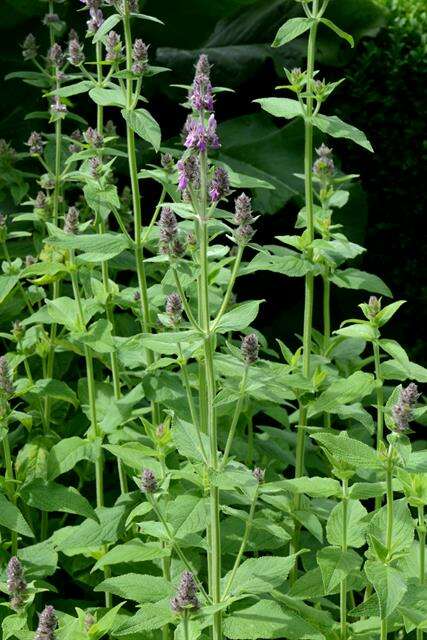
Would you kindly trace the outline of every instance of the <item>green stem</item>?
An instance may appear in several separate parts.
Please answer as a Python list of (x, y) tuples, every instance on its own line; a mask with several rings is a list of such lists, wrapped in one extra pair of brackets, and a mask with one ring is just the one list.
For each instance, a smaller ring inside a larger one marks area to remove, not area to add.
[[(2, 442), (3, 446), (3, 452), (5, 467), (5, 477), (8, 496), (12, 503), (16, 505), (16, 496), (13, 483), (14, 481), (14, 473), (9, 441), (9, 434), (7, 428)], [(18, 541), (17, 532), (11, 530), (11, 551), (13, 556), (16, 556), (18, 547)]]
[(386, 640), (387, 638), (387, 619), (381, 619), (381, 631), (380, 640)]
[(234, 438), (239, 418), (241, 413), (245, 398), (245, 392), (248, 375), (249, 366), (245, 365), (239, 391), (239, 397), (236, 405), (231, 424), (221, 465), (221, 469), (224, 469), (227, 463)]
[[(347, 640), (347, 580), (345, 577), (340, 584), (340, 622), (341, 640)], [(348, 516), (348, 480), (343, 478), (342, 483), (342, 543), (341, 545), (343, 553), (347, 551), (347, 528), (348, 524), (347, 520)]]
[[(318, 22), (315, 20), (310, 29), (308, 44), (307, 65), (307, 90), (305, 126), (305, 149), (304, 158), (305, 180), (305, 201), (307, 220), (307, 227), (309, 243), (314, 241), (314, 201), (312, 168), (313, 164), (313, 126), (312, 122), (313, 108), (313, 98), (310, 93), (313, 85)], [(314, 274), (310, 271), (305, 278), (305, 294), (303, 340), (303, 376), (310, 379), (310, 361), (312, 341), (312, 331), (314, 284)], [(305, 426), (307, 417), (305, 408), (300, 407), (297, 440), (296, 460), (300, 468), (295, 468), (295, 477), (304, 468), (305, 436), (303, 428)], [(299, 542), (299, 525), (295, 521), (294, 553), (298, 552)], [(312, 14), (316, 19), (318, 11), (318, 0), (313, 0)], [(297, 562), (291, 574), (291, 582), (295, 579), (297, 572)], [(312, 252), (309, 248), (309, 258)]]
[(190, 382), (187, 368), (187, 364), (182, 352), (181, 346), (178, 342), (178, 350), (180, 361), (180, 365), (184, 383), (184, 386), (186, 390), (187, 400), (189, 407), (192, 421), (195, 427), (199, 442), (200, 447), (200, 451), (204, 459), (205, 463), (207, 463), (208, 459), (201, 436), (199, 423), (197, 414), (194, 403)]
[(387, 517), (386, 540), (386, 547), (389, 555), (391, 554), (392, 548), (393, 524), (393, 489), (392, 484), (393, 468), (393, 464), (390, 458), (392, 454), (392, 448), (390, 445), (389, 450), (389, 459), (387, 463), (386, 476), (386, 491)]
[(322, 278), (323, 280), (323, 324), (324, 342), (324, 346), (325, 350), (327, 349), (329, 342), (331, 330), (330, 311), (330, 289), (329, 270), (328, 268)]
[(212, 325), (212, 331), (214, 331), (218, 325), (222, 317), (228, 308), (233, 290), (235, 282), (237, 278), (238, 272), (242, 258), (244, 249), (245, 246), (239, 245), (238, 250), (233, 266), (232, 272), (224, 298), (223, 302), (219, 311)]
[(373, 347), (375, 366), (375, 374), (377, 386), (376, 390), (377, 402), (377, 451), (383, 441), (383, 430), (384, 426), (383, 409), (384, 400), (383, 393), (383, 382), (381, 373), (380, 362), (380, 350), (378, 344), (373, 343)]
[(184, 634), (183, 632), (184, 640), (190, 640), (189, 627), (189, 619), (188, 612), (184, 611), (182, 619), (183, 621), (183, 626)]
[(190, 322), (197, 331), (202, 332), (204, 331), (195, 318), (187, 299), (180, 280), (178, 273), (174, 264), (171, 265), (171, 266), (176, 286), (184, 308), (186, 314)]
[[(423, 585), (425, 584), (425, 558), (426, 536), (426, 526), (424, 512), (424, 506), (418, 506), (418, 529), (419, 551), (419, 574), (420, 584)], [(417, 633), (416, 640), (423, 640), (424, 633), (422, 629), (417, 629)]]
[[(135, 239), (134, 243), (135, 257), (141, 304), (142, 328), (145, 333), (151, 333), (150, 313), (147, 284), (145, 270), (143, 250), (141, 198), (139, 188), (138, 173), (135, 140), (135, 134), (126, 119), (127, 144), (134, 218), (134, 231)], [(132, 65), (132, 37), (128, 4), (126, 3), (123, 20), (126, 50), (126, 68), (130, 73)], [(127, 110), (131, 110), (134, 105), (133, 88), (133, 78), (126, 78), (126, 100)], [(160, 411), (157, 403), (152, 402), (152, 421), (155, 426), (160, 423)], [(154, 363), (154, 353), (149, 349), (145, 349), (146, 358), (148, 367)]]
[(248, 541), (254, 518), (255, 512), (258, 497), (259, 489), (258, 485), (250, 508), (248, 519), (247, 519), (244, 533), (237, 557), (236, 558), (234, 565), (229, 578), (225, 587), (221, 600), (224, 601), (226, 598), (231, 588), (242, 559)]

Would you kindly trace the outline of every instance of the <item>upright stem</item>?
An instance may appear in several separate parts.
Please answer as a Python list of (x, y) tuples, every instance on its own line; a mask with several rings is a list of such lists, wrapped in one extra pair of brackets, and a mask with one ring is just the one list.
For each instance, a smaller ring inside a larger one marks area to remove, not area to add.
[(383, 441), (383, 426), (384, 422), (383, 415), (383, 406), (384, 402), (383, 389), (383, 382), (381, 373), (380, 362), (380, 352), (378, 344), (374, 343), (373, 347), (375, 366), (375, 374), (377, 386), (376, 390), (377, 404), (377, 449), (379, 449), (380, 445)]
[[(417, 531), (418, 529), (419, 551), (419, 573), (420, 585), (425, 585), (425, 558), (426, 536), (426, 524), (425, 522), (424, 507), (419, 505), (418, 510), (418, 524)], [(424, 633), (422, 629), (417, 629), (417, 635), (416, 640), (423, 640)]]
[[(392, 482), (393, 472), (392, 451), (392, 447), (390, 444), (388, 451), (388, 456), (386, 472), (386, 508), (387, 512), (386, 525), (386, 548), (389, 556), (391, 555), (393, 534), (393, 493)], [(387, 636), (387, 617), (381, 619), (381, 640), (386, 640)]]
[[(347, 580), (345, 577), (340, 584), (340, 622), (341, 640), (347, 640)], [(342, 543), (341, 545), (343, 553), (347, 551), (347, 533), (348, 495), (348, 479), (342, 479), (342, 519), (343, 523), (342, 530)]]
[(245, 365), (244, 371), (241, 382), (239, 392), (239, 397), (235, 409), (230, 427), (222, 462), (220, 467), (223, 468), (226, 466), (234, 438), (237, 425), (242, 409), (245, 398), (245, 391), (248, 373), (248, 367), (249, 366)]
[[(202, 424), (206, 420), (205, 430), (208, 434), (210, 445), (210, 466), (214, 471), (218, 470), (217, 424), (214, 403), (216, 393), (212, 346), (212, 337), (210, 333), (209, 284), (208, 246), (209, 244), (207, 210), (207, 159), (206, 152), (200, 152), (201, 199), (199, 215), (200, 225), (199, 231), (200, 247), (200, 285), (199, 289), (200, 321), (205, 332), (204, 347), (204, 368), (206, 388), (206, 413), (201, 414)], [(210, 488), (210, 525), (209, 529), (210, 555), (210, 574), (209, 578), (210, 594), (213, 604), (219, 604), (221, 597), (220, 581), (221, 577), (221, 558), (219, 489), (211, 483)], [(213, 616), (213, 623), (212, 636), (213, 640), (221, 640), (222, 636), (221, 621), (221, 612), (216, 612)]]
[[(126, 120), (127, 145), (132, 194), (134, 220), (135, 248), (135, 257), (140, 297), (141, 302), (142, 328), (145, 333), (151, 332), (150, 313), (143, 250), (142, 225), (141, 196), (140, 195), (135, 140), (135, 134)], [(129, 7), (127, 2), (123, 19), (126, 50), (126, 68), (130, 73), (132, 65), (132, 35), (131, 31)], [(133, 92), (133, 81), (130, 76), (126, 81), (126, 107), (128, 111), (133, 110), (135, 102)], [(160, 412), (158, 404), (152, 402), (152, 420), (154, 425), (158, 425), (160, 421)], [(154, 362), (154, 353), (149, 349), (145, 349), (146, 357), (148, 367)]]
[[(314, 76), (314, 71), (318, 22), (316, 20), (310, 28), (308, 44), (307, 65), (307, 92), (305, 126), (305, 152), (304, 157), (305, 179), (305, 201), (307, 220), (307, 228), (310, 244), (314, 239), (314, 202), (312, 169), (313, 163), (313, 126), (312, 122), (313, 108), (313, 99), (311, 93)], [(303, 341), (303, 374), (306, 378), (310, 378), (310, 360), (312, 341), (312, 331), (314, 284), (314, 274), (310, 271), (305, 278), (305, 295)], [(304, 466), (305, 442), (305, 434), (303, 428), (306, 424), (307, 416), (307, 408), (300, 406), (298, 429), (296, 457), (299, 470), (296, 466), (295, 473), (296, 478), (301, 473)], [(295, 524), (295, 533), (293, 541), (293, 552), (297, 553), (299, 545), (299, 525)], [(316, 17), (319, 9), (317, 0), (313, 0), (312, 15)], [(291, 582), (296, 578), (297, 567), (296, 564), (291, 574)], [(299, 509), (300, 497), (296, 497), (295, 508)]]
[[(14, 476), (12, 460), (9, 442), (9, 436), (7, 428), (2, 442), (3, 446), (3, 451), (5, 467), (5, 476), (7, 491), (9, 498), (13, 504), (16, 504), (16, 495), (13, 486)], [(13, 557), (17, 554), (18, 544), (18, 539), (16, 531), (11, 531), (11, 549)]]

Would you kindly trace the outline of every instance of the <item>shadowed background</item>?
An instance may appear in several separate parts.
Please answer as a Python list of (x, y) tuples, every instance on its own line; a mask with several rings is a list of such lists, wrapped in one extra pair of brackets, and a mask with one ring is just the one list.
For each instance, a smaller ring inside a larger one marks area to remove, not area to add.
[[(330, 32), (320, 31), (318, 59), (319, 77), (331, 81), (346, 76), (347, 80), (328, 101), (325, 112), (336, 114), (365, 131), (375, 147), (375, 156), (345, 141), (332, 141), (337, 163), (346, 173), (360, 173), (360, 181), (352, 187), (350, 203), (335, 216), (335, 221), (343, 224), (350, 239), (367, 247), (367, 253), (351, 265), (381, 276), (397, 298), (407, 300), (396, 321), (387, 326), (387, 333), (403, 343), (414, 361), (426, 364), (422, 333), (427, 323), (426, 302), (426, 254), (423, 239), (423, 213), (426, 203), (424, 170), (427, 153), (425, 130), (425, 107), (427, 95), (427, 15), (422, 0), (331, 0), (328, 15), (357, 40), (354, 51)], [(277, 190), (257, 192), (255, 201), (263, 215), (256, 238), (259, 243), (271, 243), (276, 235), (291, 233), (299, 207), (302, 182), (292, 175), (303, 170), (302, 131), (299, 123), (284, 124), (262, 114), (252, 99), (273, 95), (275, 85), (282, 84), (283, 67), (304, 66), (304, 37), (278, 50), (269, 46), (283, 19), (300, 15), (301, 8), (292, 0), (146, 0), (142, 10), (165, 21), (165, 27), (137, 20), (135, 33), (150, 44), (150, 59), (172, 71), (148, 80), (146, 90), (151, 110), (160, 123), (165, 141), (178, 134), (186, 114), (179, 104), (184, 94), (169, 84), (190, 83), (196, 57), (201, 50), (207, 52), (213, 65), (213, 83), (235, 89), (235, 93), (222, 93), (216, 106), (223, 142), (222, 155), (231, 166), (272, 181)], [(19, 45), (29, 31), (35, 33), (43, 52), (47, 47), (47, 29), (41, 23), (47, 4), (38, 0), (3, 0), (0, 7), (0, 136), (21, 152), (31, 130), (44, 127), (44, 122), (24, 119), (27, 113), (46, 109), (38, 88), (16, 80), (4, 81), (5, 74), (25, 68)], [(257, 324), (272, 344), (278, 336), (293, 348), (299, 343), (295, 334), (302, 325), (303, 280), (264, 272), (240, 279), (240, 295), (267, 299)], [(334, 328), (345, 318), (360, 315), (356, 305), (365, 300), (368, 292), (333, 289), (332, 305)], [(77, 12), (79, 0), (55, 5), (62, 18), (84, 35), (86, 14)], [(8, 181), (0, 161), (0, 209), (8, 213), (18, 209), (11, 196)], [(94, 106), (85, 98), (74, 109), (93, 125)], [(153, 157), (141, 147), (142, 159), (152, 161)], [(314, 318), (320, 330), (321, 317)], [(147, 200), (154, 195), (148, 189)], [(69, 132), (76, 127), (68, 123)], [(34, 195), (34, 182), (29, 193)]]

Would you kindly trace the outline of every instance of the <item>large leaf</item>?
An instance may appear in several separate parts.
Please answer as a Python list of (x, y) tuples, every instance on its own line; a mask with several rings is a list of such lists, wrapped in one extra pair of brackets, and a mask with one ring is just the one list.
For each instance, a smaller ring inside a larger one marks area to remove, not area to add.
[(370, 374), (362, 372), (355, 372), (347, 378), (338, 380), (332, 383), (327, 390), (322, 393), (314, 402), (310, 407), (309, 414), (312, 415), (320, 412), (331, 411), (338, 405), (349, 404), (370, 394), (375, 388), (375, 378)]
[[(350, 499), (347, 505), (347, 543), (349, 547), (359, 548), (365, 544), (365, 537), (366, 525), (364, 521), (367, 516), (367, 511), (359, 501)], [(343, 537), (343, 533), (344, 511), (342, 501), (333, 508), (328, 520), (326, 530), (328, 542), (333, 546), (341, 546)]]
[(390, 297), (392, 297), (392, 293), (386, 284), (378, 276), (352, 268), (348, 268), (343, 270), (337, 269), (332, 275), (331, 280), (337, 287), (352, 289), (369, 291), (371, 293), (376, 293)]
[(162, 577), (157, 577), (150, 575), (143, 575), (134, 573), (130, 573), (103, 580), (95, 589), (95, 591), (101, 591), (111, 593), (127, 600), (133, 600), (140, 603), (147, 602), (156, 602), (164, 598), (171, 597), (174, 593), (174, 587)]
[(150, 113), (144, 109), (136, 109), (138, 110), (129, 111), (123, 110), (122, 114), (129, 125), (139, 136), (151, 144), (156, 151), (159, 151), (161, 142), (161, 131), (159, 125)]
[[(243, 593), (257, 594), (268, 593), (274, 588), (279, 587), (285, 582), (289, 573), (296, 561), (297, 555), (293, 555), (286, 557), (272, 556), (268, 556), (260, 558), (251, 558), (242, 563), (236, 573), (230, 593), (237, 595)], [(227, 585), (231, 572), (223, 578), (224, 585)]]
[(298, 116), (303, 116), (302, 108), (298, 100), (283, 98), (274, 97), (270, 98), (257, 99), (255, 102), (260, 104), (263, 110), (276, 117), (291, 119)]
[(221, 333), (226, 333), (230, 331), (240, 331), (248, 328), (258, 315), (259, 307), (262, 301), (250, 301), (238, 305), (230, 311), (224, 314), (218, 324), (216, 330)]
[(344, 551), (339, 547), (325, 547), (317, 553), (317, 560), (322, 574), (322, 578), (326, 593), (329, 593), (335, 589), (337, 585), (351, 573), (358, 571), (362, 563), (362, 559), (357, 553), (352, 550)]
[(388, 618), (396, 609), (403, 598), (407, 589), (407, 584), (403, 573), (389, 565), (376, 561), (371, 560), (366, 562), (365, 567), (365, 572), (369, 581), (371, 582), (378, 596), (381, 618)]
[(344, 122), (336, 116), (327, 116), (321, 114), (313, 117), (313, 125), (325, 133), (335, 138), (342, 138), (349, 139), (366, 149), (373, 152), (373, 149), (371, 144), (362, 131), (352, 125)]
[(100, 440), (86, 440), (75, 436), (62, 440), (53, 446), (49, 453), (47, 464), (48, 468), (48, 479), (53, 480), (60, 475), (69, 471), (81, 460), (87, 460), (95, 462), (99, 454), (100, 444)]
[(18, 508), (13, 504), (0, 492), (0, 525), (5, 527), (22, 535), (33, 538), (35, 536)]
[(274, 47), (279, 47), (290, 42), (310, 29), (310, 27), (315, 23), (314, 19), (308, 18), (292, 18), (287, 20), (278, 31), (272, 45)]
[(374, 468), (380, 465), (377, 452), (372, 448), (364, 443), (349, 437), (344, 433), (341, 435), (336, 435), (329, 433), (316, 433), (311, 436), (318, 441), (320, 445), (324, 447), (327, 452), (336, 459), (356, 468)]
[(20, 489), (21, 496), (25, 503), (32, 507), (48, 512), (59, 512), (72, 513), (96, 520), (98, 519), (95, 512), (86, 498), (85, 498), (73, 487), (66, 487), (60, 484), (50, 481), (45, 481), (41, 479), (36, 479)]

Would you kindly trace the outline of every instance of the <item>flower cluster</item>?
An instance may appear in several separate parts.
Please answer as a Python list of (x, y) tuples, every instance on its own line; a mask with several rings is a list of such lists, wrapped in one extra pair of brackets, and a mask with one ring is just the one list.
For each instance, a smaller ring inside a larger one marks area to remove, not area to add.
[(248, 365), (254, 364), (258, 359), (259, 347), (259, 343), (256, 334), (249, 334), (242, 339), (241, 348), (241, 352), (245, 362)]
[(91, 146), (95, 148), (102, 148), (104, 144), (104, 140), (102, 134), (96, 129), (89, 127), (83, 134), (85, 141)]
[(71, 38), (68, 44), (68, 61), (74, 66), (80, 66), (85, 60), (85, 56), (83, 52), (83, 46), (79, 41), (77, 35), (76, 37)]
[(411, 383), (400, 391), (399, 401), (392, 408), (392, 415), (395, 427), (394, 430), (398, 433), (404, 432), (409, 428), (409, 424), (413, 417), (413, 410), (421, 394), (418, 391), (417, 384)]
[(179, 182), (178, 183), (178, 189), (184, 193), (190, 186), (193, 189), (200, 189), (200, 169), (198, 160), (195, 156), (191, 155), (186, 158), (179, 160), (177, 164)]
[(170, 601), (171, 608), (173, 612), (179, 614), (185, 612), (186, 610), (195, 611), (200, 608), (200, 604), (196, 594), (197, 592), (196, 583), (193, 574), (189, 571), (183, 571), (180, 582), (176, 595)]
[(7, 567), (7, 588), (11, 597), (10, 602), (11, 606), (14, 610), (18, 610), (22, 607), (27, 586), (22, 565), (18, 558), (14, 556), (10, 560)]
[(58, 625), (58, 623), (55, 612), (54, 608), (48, 604), (42, 612), (39, 617), (39, 622), (34, 640), (55, 640), (55, 631)]
[(192, 117), (187, 119), (184, 130), (186, 135), (184, 146), (188, 149), (205, 153), (209, 148), (215, 150), (220, 148), (220, 141), (217, 132), (217, 123), (214, 114), (211, 114), (206, 124)]
[(154, 493), (158, 490), (158, 485), (156, 477), (152, 470), (145, 468), (142, 473), (141, 486), (141, 490), (146, 493)]
[(209, 188), (209, 192), (210, 198), (212, 203), (215, 203), (226, 197), (230, 194), (230, 186), (229, 177), (227, 172), (223, 167), (217, 166), (214, 171), (214, 174), (210, 183)]
[(76, 234), (78, 231), (79, 216), (79, 212), (77, 208), (73, 206), (69, 207), (69, 208), (64, 220), (64, 225), (63, 229), (65, 233), (72, 235)]
[(26, 144), (29, 148), (30, 154), (33, 155), (41, 155), (43, 152), (43, 148), (46, 143), (44, 142), (40, 133), (33, 131), (30, 135)]
[(247, 244), (252, 238), (255, 233), (252, 223), (256, 220), (253, 215), (251, 198), (244, 193), (242, 193), (235, 201), (235, 205), (234, 222), (237, 226), (237, 228), (234, 232), (234, 237), (237, 243), (243, 245)]
[(141, 75), (147, 70), (148, 66), (148, 48), (146, 44), (140, 39), (136, 39), (134, 43), (132, 54), (133, 64), (131, 69), (134, 74)]
[(12, 377), (9, 366), (8, 362), (5, 356), (0, 356), (0, 391), (2, 391), (6, 394), (12, 394), (14, 390), (13, 382), (12, 381)]
[(183, 311), (183, 307), (181, 299), (178, 293), (175, 292), (167, 296), (165, 308), (167, 314), (169, 318), (172, 325), (176, 325), (180, 322), (182, 315)]
[(106, 54), (106, 60), (110, 62), (117, 62), (122, 57), (122, 53), (123, 47), (120, 36), (118, 33), (112, 30), (108, 33), (105, 44)]
[(316, 151), (318, 157), (314, 163), (313, 168), (313, 172), (316, 177), (323, 181), (327, 181), (334, 174), (335, 168), (334, 163), (332, 157), (332, 150), (322, 143), (320, 147)]
[(185, 247), (179, 239), (179, 235), (176, 217), (172, 210), (166, 206), (161, 209), (162, 210), (158, 224), (160, 232), (160, 252), (165, 255), (169, 255), (175, 257), (181, 257), (185, 252)]
[(25, 61), (34, 60), (37, 56), (39, 47), (38, 47), (36, 39), (33, 34), (29, 33), (26, 37), (22, 45), (23, 57)]

